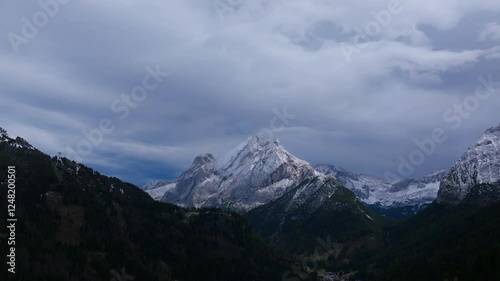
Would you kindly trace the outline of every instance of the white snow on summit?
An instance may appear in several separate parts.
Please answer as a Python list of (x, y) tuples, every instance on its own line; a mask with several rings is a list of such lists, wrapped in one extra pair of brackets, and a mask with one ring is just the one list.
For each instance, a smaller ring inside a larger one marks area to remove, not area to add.
[(420, 204), (427, 204), (436, 199), (442, 177), (447, 174), (448, 170), (440, 170), (424, 176), (398, 181), (389, 181), (375, 177), (351, 172), (339, 167), (328, 164), (319, 164), (314, 166), (318, 171), (328, 175), (333, 175), (346, 187), (355, 193), (358, 198), (363, 202), (367, 204), (377, 204), (385, 207)]
[(478, 139), (478, 141), (467, 150), (451, 169), (449, 174), (446, 176), (441, 185), (438, 197), (438, 202), (442, 202), (457, 203), (461, 201), (466, 197), (473, 186), (483, 183), (497, 183), (500, 179), (500, 125), (489, 129)]
[(212, 206), (229, 208), (240, 211), (246, 211), (269, 202), (283, 195), (291, 188), (297, 185), (309, 176), (319, 175), (310, 164), (288, 153), (276, 139), (271, 141), (258, 136), (249, 138), (216, 161), (211, 154), (201, 155), (197, 157), (190, 168), (183, 173), (177, 183), (176, 187), (166, 192), (161, 201), (177, 204), (183, 206), (208, 207)]

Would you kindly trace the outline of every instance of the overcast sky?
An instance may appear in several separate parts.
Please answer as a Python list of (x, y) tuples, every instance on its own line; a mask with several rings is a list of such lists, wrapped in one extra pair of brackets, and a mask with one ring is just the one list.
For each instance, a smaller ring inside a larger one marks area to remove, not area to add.
[[(102, 172), (140, 185), (152, 179), (176, 177), (189, 166), (196, 155), (209, 152), (218, 157), (251, 135), (272, 132), (291, 153), (312, 163), (333, 163), (354, 171), (382, 177), (388, 172), (405, 177), (419, 175), (452, 165), (460, 156), (487, 128), (498, 125), (500, 118), (500, 0), (397, 1), (241, 0), (85, 0), (34, 1), (2, 1), (0, 12), (0, 123), (11, 135), (23, 137), (41, 150), (52, 155), (75, 150), (82, 162)], [(436, 129), (447, 138), (425, 155), (414, 141), (430, 138)], [(401, 174), (398, 170), (401, 160), (413, 158), (415, 171)], [(105, 129), (102, 140), (95, 134), (94, 144), (81, 131), (98, 130), (101, 122)]]

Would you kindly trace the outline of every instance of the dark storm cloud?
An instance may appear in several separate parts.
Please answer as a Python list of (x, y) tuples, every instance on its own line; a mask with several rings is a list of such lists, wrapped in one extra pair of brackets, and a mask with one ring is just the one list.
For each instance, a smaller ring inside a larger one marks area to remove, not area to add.
[[(380, 176), (387, 171), (397, 171), (399, 155), (406, 157), (415, 149), (415, 140), (427, 138), (435, 127), (444, 128), (449, 137), (414, 173), (418, 174), (451, 165), (465, 148), (487, 128), (498, 123), (500, 98), (496, 93), (483, 102), (455, 130), (443, 118), (444, 112), (474, 93), (480, 75), (500, 81), (498, 37), (497, 32), (500, 4), (496, 1), (376, 1), (282, 1), (240, 2), (212, 1), (74, 1), (58, 5), (58, 9), (27, 43), (17, 44), (18, 54), (11, 44), (12, 33), (23, 37), (23, 17), (33, 23), (33, 16), (43, 10), (39, 2), (7, 2), (2, 10), (0, 29), (4, 39), (0, 44), (0, 108), (3, 126), (13, 134), (25, 137), (42, 150), (54, 154), (70, 146), (74, 148), (85, 138), (81, 131), (96, 129), (103, 118), (112, 120), (115, 128), (111, 134), (104, 134), (103, 142), (92, 147), (92, 153), (84, 158), (85, 162), (106, 172), (140, 184), (151, 178), (174, 178), (200, 153), (211, 152), (218, 156), (250, 135), (268, 127), (276, 112), (285, 110), (296, 116), (276, 135), (291, 152), (311, 162), (331, 162), (358, 171)], [(142, 84), (149, 65), (171, 75), (147, 94), (123, 120), (111, 108), (113, 103)], [(378, 22), (381, 28), (374, 35), (362, 34), (366, 40), (354, 40), (366, 27)], [(349, 46), (357, 51), (347, 60), (341, 46)], [(396, 4), (400, 6), (399, 13), (387, 14), (388, 8)], [(60, 3), (45, 0), (41, 3)]]

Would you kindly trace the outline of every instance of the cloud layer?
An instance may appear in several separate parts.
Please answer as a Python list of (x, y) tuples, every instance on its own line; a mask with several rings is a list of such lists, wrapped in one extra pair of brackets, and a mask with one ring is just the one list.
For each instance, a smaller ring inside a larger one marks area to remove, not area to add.
[[(414, 169), (415, 175), (450, 166), (483, 131), (499, 122), (500, 88), (486, 99), (477, 99), (478, 105), (472, 104), (480, 76), (500, 82), (499, 58), (500, 2), (491, 0), (463, 1), (338, 1), (218, 0), (160, 1), (156, 0), (98, 1), (41, 0), (37, 2), (7, 2), (0, 18), (0, 32), (5, 35), (0, 44), (0, 98), (1, 126), (29, 140), (32, 144), (49, 153), (65, 152), (68, 146), (74, 149), (87, 138), (82, 132), (98, 128), (103, 119), (112, 120), (114, 127), (82, 160), (86, 163), (105, 172), (139, 184), (151, 179), (176, 177), (198, 153), (210, 152), (219, 156), (247, 137), (275, 124), (280, 129), (273, 132), (292, 153), (311, 162), (330, 162), (357, 171), (379, 176), (388, 171), (397, 173), (401, 157), (408, 158), (418, 147), (414, 141), (429, 138), (435, 128), (442, 128), (448, 139)], [(147, 66), (171, 74), (141, 100), (128, 102), (129, 114), (124, 120), (113, 105), (117, 99), (124, 105), (123, 95), (131, 97), (148, 73)], [(284, 123), (276, 112), (283, 112), (284, 107), (294, 117)], [(455, 128), (456, 118), (461, 118), (461, 125)], [(35, 26), (36, 32), (29, 30), (28, 24)], [(447, 120), (444, 116), (451, 109)]]

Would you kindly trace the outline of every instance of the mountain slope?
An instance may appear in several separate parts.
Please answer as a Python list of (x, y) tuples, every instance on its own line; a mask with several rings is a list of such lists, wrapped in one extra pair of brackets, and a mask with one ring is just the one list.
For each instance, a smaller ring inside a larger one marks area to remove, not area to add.
[(437, 200), (430, 207), (413, 217), (387, 229), (388, 247), (366, 260), (362, 274), (365, 279), (390, 281), (403, 280), (498, 280), (500, 276), (500, 220), (498, 214), (500, 210), (500, 151), (500, 126), (488, 129), (461, 157), (441, 182)]
[[(14, 145), (9, 141), (1, 141), (0, 146), (0, 164), (1, 186), (5, 186), (8, 166), (16, 166), (16, 215), (18, 219), (16, 227), (16, 274), (10, 276), (11, 280), (79, 280), (108, 281), (123, 273), (122, 268), (137, 280), (278, 280), (284, 269), (281, 264), (274, 256), (253, 234), (251, 226), (238, 214), (221, 212), (216, 210), (188, 210), (173, 205), (156, 202), (137, 187), (114, 178), (106, 177), (87, 167), (59, 157), (51, 158), (35, 149)], [(6, 210), (7, 194), (3, 191), (0, 195), (0, 208)], [(3, 254), (0, 270), (5, 273), (7, 265)], [(0, 212), (0, 221), (6, 222), (6, 212)], [(7, 244), (1, 241), (1, 252), (6, 253)]]
[[(295, 254), (300, 253), (304, 256), (314, 259), (314, 252), (318, 244), (316, 238), (331, 234), (329, 244), (333, 246), (332, 250), (324, 259), (314, 260), (329, 270), (356, 270), (358, 279), (375, 281), (426, 280), (497, 280), (500, 275), (500, 233), (500, 203), (498, 192), (500, 185), (496, 177), (499, 158), (497, 158), (497, 134), (500, 128), (492, 128), (487, 131), (475, 145), (471, 147), (450, 171), (442, 182), (438, 193), (449, 192), (456, 195), (459, 200), (440, 200), (413, 217), (396, 223), (384, 223), (361, 206), (352, 193), (335, 181), (324, 178), (309, 179), (280, 198), (245, 214), (260, 235), (280, 252)], [(447, 171), (440, 171), (417, 180), (413, 179), (393, 184), (384, 191), (391, 192), (408, 191), (410, 186), (438, 180)], [(336, 177), (356, 180), (355, 176), (344, 170), (339, 170)], [(343, 190), (344, 196), (337, 196), (336, 193)], [(362, 182), (364, 177), (357, 177), (358, 182)]]
[(382, 215), (398, 219), (409, 217), (424, 209), (432, 202), (436, 199), (441, 179), (448, 173), (449, 169), (440, 170), (423, 176), (399, 181), (388, 181), (375, 177), (348, 171), (343, 168), (329, 164), (318, 164), (313, 167), (322, 174), (334, 176), (346, 187), (353, 191), (362, 202), (369, 204), (371, 209)]
[(9, 146), (18, 148), (22, 148), (31, 150), (35, 150), (35, 148), (25, 140), (24, 139), (20, 137), (12, 138), (5, 129), (4, 129), (0, 127), (0, 144), (2, 143)]
[(323, 259), (332, 269), (346, 269), (356, 257), (381, 248), (383, 244), (382, 235), (382, 228), (377, 218), (373, 216), (370, 212), (356, 197), (353, 192), (341, 185), (334, 177), (321, 176), (307, 179), (282, 197), (270, 203), (252, 210), (244, 215), (255, 228), (257, 233), (261, 236), (279, 252), (288, 255), (313, 256), (319, 239), (327, 241), (330, 247), (327, 251), (329, 255)]
[(367, 204), (377, 204), (385, 207), (398, 206), (404, 205), (409, 206), (419, 204), (428, 204), (436, 199), (440, 181), (443, 176), (447, 174), (447, 169), (441, 170), (422, 176), (405, 180), (397, 181), (388, 181), (375, 177), (348, 171), (340, 167), (328, 164), (313, 165), (316, 170), (326, 175), (333, 175), (346, 187), (353, 191), (360, 200)]
[(438, 195), (437, 201), (441, 203), (449, 203), (456, 204), (465, 200), (472, 193), (476, 193), (475, 200), (480, 200), (482, 190), (474, 190), (473, 187), (477, 187), (481, 184), (493, 184), (483, 191), (486, 193), (482, 196), (486, 204), (492, 201), (500, 200), (500, 165), (500, 124), (499, 126), (488, 129), (478, 140), (475, 144), (470, 147), (456, 163), (451, 169), (449, 173), (442, 181)]
[(484, 207), (469, 205), (450, 205), (433, 203), (419, 214), (392, 227), (386, 229), (386, 238), (388, 246), (366, 260), (359, 262), (361, 270), (359, 278), (363, 280), (384, 281), (398, 281), (402, 280), (413, 281), (427, 280), (431, 281), (454, 280), (480, 281), (485, 280), (497, 280), (500, 276), (500, 220), (498, 214), (500, 210), (500, 204), (498, 203)]
[(240, 211), (246, 211), (269, 202), (281, 196), (306, 178), (318, 174), (308, 163), (297, 158), (287, 152), (277, 140), (271, 141), (256, 136), (248, 139), (221, 158), (216, 161), (211, 154), (204, 154), (196, 157), (191, 167), (182, 174), (175, 188), (167, 191), (161, 201), (172, 203), (183, 206), (208, 207), (220, 207)]
[(389, 189), (394, 182), (386, 181), (382, 179), (362, 174), (349, 171), (341, 167), (329, 164), (317, 164), (313, 166), (316, 170), (326, 175), (331, 175), (335, 177), (346, 187), (353, 191), (360, 200), (368, 204), (374, 204), (379, 202), (380, 198), (374, 196), (376, 191), (379, 190)]

